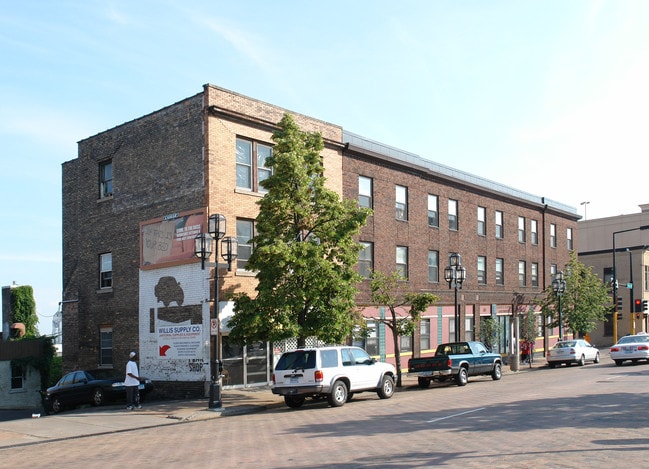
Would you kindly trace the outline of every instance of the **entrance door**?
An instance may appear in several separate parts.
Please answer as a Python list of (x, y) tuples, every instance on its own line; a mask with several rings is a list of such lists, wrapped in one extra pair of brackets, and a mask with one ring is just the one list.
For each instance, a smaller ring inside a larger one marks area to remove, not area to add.
[(268, 355), (268, 347), (266, 342), (256, 342), (245, 347), (230, 341), (228, 336), (222, 336), (222, 357), (224, 374), (223, 383), (224, 386), (242, 386), (260, 384), (267, 384), (269, 380)]

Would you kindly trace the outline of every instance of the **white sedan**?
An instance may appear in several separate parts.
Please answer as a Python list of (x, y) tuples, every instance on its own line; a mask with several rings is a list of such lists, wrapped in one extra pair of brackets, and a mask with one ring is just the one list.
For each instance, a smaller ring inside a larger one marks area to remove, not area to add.
[(566, 340), (558, 342), (549, 350), (546, 358), (550, 368), (554, 368), (556, 365), (576, 363), (580, 366), (584, 365), (586, 361), (591, 361), (599, 364), (600, 358), (599, 350), (584, 339), (575, 339), (573, 340)]
[(641, 333), (634, 335), (628, 335), (619, 339), (617, 343), (610, 348), (610, 357), (615, 361), (616, 365), (621, 365), (625, 360), (629, 360), (634, 363), (640, 360), (649, 360), (649, 334), (645, 333)]

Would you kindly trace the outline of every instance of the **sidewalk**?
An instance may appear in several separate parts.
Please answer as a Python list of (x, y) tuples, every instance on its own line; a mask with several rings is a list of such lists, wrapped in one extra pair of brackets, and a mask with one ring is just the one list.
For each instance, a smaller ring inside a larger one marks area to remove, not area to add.
[[(42, 415), (33, 418), (29, 412), (25, 410), (25, 417), (12, 420), (0, 421), (0, 449), (46, 442), (51, 442), (93, 435), (106, 434), (167, 425), (253, 413), (284, 406), (284, 399), (280, 396), (274, 395), (268, 386), (249, 388), (224, 390), (222, 396), (223, 407), (219, 410), (208, 409), (208, 399), (158, 401), (144, 402), (141, 410), (126, 411), (124, 403), (99, 407), (84, 407), (52, 415)], [(396, 392), (402, 392), (418, 388), (417, 378), (404, 372), (402, 376), (402, 386)], [(526, 365), (520, 368), (519, 372), (530, 371), (546, 365), (544, 359), (535, 360), (532, 369)], [(515, 375), (506, 364), (503, 368), (503, 376)]]

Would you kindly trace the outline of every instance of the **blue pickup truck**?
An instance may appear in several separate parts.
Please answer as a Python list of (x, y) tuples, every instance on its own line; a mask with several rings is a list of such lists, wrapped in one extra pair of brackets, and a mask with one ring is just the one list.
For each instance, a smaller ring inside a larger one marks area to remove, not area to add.
[(445, 381), (453, 378), (460, 387), (467, 384), (469, 376), (490, 375), (493, 380), (500, 380), (502, 376), (502, 357), (498, 354), (490, 353), (482, 342), (456, 342), (440, 344), (437, 348), (434, 357), (412, 358), (408, 361), (408, 373), (417, 375), (419, 387), (427, 388), (432, 380)]

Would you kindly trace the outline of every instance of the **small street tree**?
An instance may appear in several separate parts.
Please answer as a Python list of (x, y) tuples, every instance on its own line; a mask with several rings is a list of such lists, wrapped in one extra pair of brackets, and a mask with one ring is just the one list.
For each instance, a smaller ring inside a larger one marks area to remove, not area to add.
[[(564, 278), (566, 285), (565, 291), (561, 297), (561, 313), (563, 326), (568, 328), (578, 336), (582, 336), (595, 328), (597, 324), (605, 319), (612, 306), (608, 285), (601, 280), (593, 273), (591, 268), (578, 261), (576, 254), (573, 251), (569, 262), (566, 266)], [(544, 291), (545, 295), (540, 304), (545, 316), (551, 318), (550, 327), (557, 327), (559, 323), (559, 299), (553, 290), (551, 285)]]
[(482, 341), (487, 348), (491, 351), (493, 351), (494, 347), (497, 343), (498, 339), (502, 332), (502, 328), (496, 318), (492, 317), (481, 317), (480, 322), (480, 336)]
[(25, 327), (25, 338), (33, 338), (39, 336), (37, 325), (38, 323), (38, 316), (36, 310), (36, 304), (34, 299), (33, 288), (30, 286), (18, 286), (10, 289), (11, 296), (11, 321), (14, 323), (22, 323)]
[(395, 271), (387, 275), (379, 271), (374, 271), (370, 278), (371, 302), (376, 305), (388, 307), (390, 313), (389, 317), (376, 319), (381, 323), (385, 324), (392, 333), (397, 374), (397, 387), (402, 387), (402, 376), (399, 337), (403, 335), (411, 335), (417, 326), (422, 313), (431, 305), (438, 301), (439, 297), (430, 293), (412, 293), (405, 290), (410, 286), (404, 277)]
[(325, 187), (323, 162), (320, 153), (324, 147), (321, 134), (301, 131), (290, 115), (285, 114), (272, 138), (275, 143), (272, 154), (265, 162), (265, 166), (272, 169), (272, 174), (260, 184), (268, 193), (258, 202), (260, 209), (256, 221), (256, 234), (252, 240), (253, 250), (247, 265), (248, 270), (256, 272), (257, 285), (255, 298), (243, 293), (234, 295), (234, 315), (229, 323), (232, 339), (245, 343), (261, 340), (274, 341), (295, 337), (300, 347), (305, 345), (306, 338), (314, 336), (327, 343), (341, 343), (352, 334), (359, 315), (355, 313), (356, 284), (362, 280), (354, 268), (361, 247), (353, 238), (365, 223), (371, 211), (359, 207), (355, 200), (341, 200), (337, 193)]

